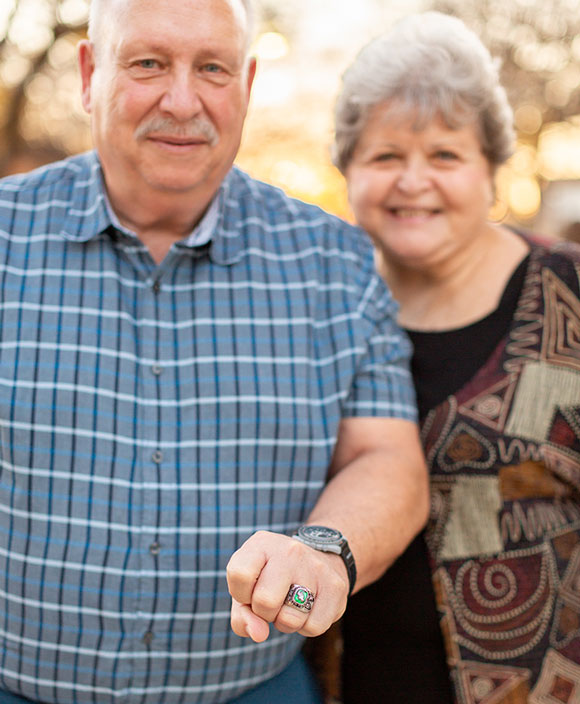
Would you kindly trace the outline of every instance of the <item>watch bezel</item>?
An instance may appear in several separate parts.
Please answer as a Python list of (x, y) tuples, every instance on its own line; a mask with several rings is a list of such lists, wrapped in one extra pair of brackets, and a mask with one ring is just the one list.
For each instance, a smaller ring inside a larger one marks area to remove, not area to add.
[(345, 541), (345, 539), (341, 532), (335, 529), (317, 525), (301, 525), (297, 531), (297, 536), (321, 546), (320, 550), (327, 546), (330, 547), (341, 548)]

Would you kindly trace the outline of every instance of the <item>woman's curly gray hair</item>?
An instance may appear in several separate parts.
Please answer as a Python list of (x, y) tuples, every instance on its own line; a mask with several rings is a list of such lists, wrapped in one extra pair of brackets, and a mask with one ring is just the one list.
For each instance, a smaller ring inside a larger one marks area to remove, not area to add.
[(498, 64), (476, 35), (458, 18), (432, 11), (409, 16), (398, 22), (391, 30), (364, 47), (344, 74), (342, 86), (335, 108), (335, 141), (333, 147), (333, 162), (343, 173), (347, 168), (370, 111), (377, 105), (389, 101), (391, 109), (405, 115), (413, 115), (413, 125), (419, 130), (439, 113), (450, 128), (457, 128), (475, 120), (478, 124), (482, 151), (493, 168), (505, 162), (512, 153), (514, 140), (513, 115), (505, 90), (499, 82)]

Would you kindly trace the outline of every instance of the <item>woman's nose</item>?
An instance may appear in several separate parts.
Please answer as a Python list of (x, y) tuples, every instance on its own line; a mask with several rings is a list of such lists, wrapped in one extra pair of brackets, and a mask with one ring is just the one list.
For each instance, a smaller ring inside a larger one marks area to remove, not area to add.
[(423, 190), (429, 187), (430, 183), (429, 165), (423, 159), (409, 159), (404, 163), (396, 185), (402, 192), (412, 194)]

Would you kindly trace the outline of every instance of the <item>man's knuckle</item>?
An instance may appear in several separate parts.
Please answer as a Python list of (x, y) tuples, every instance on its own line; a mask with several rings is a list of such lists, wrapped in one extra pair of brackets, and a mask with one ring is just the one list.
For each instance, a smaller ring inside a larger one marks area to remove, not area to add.
[(252, 604), (253, 610), (257, 610), (259, 612), (270, 612), (280, 607), (279, 600), (270, 592), (256, 587), (252, 596)]
[(324, 633), (329, 628), (331, 624), (324, 622), (319, 622), (314, 619), (308, 619), (300, 631), (301, 634), (307, 637), (315, 637), (320, 635)]
[(341, 597), (348, 592), (348, 582), (345, 578), (335, 573), (329, 576), (329, 588), (332, 593)]
[(304, 624), (304, 616), (290, 607), (281, 610), (276, 620), (275, 626), (286, 632), (293, 632), (299, 629)]
[(228, 582), (234, 583), (238, 585), (248, 583), (253, 577), (251, 571), (238, 562), (227, 566), (226, 573)]

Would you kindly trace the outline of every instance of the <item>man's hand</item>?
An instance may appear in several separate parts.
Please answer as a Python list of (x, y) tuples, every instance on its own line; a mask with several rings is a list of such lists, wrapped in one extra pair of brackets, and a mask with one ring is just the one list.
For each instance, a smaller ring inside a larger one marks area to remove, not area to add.
[[(410, 421), (380, 418), (348, 418), (341, 421), (338, 437), (329, 471), (329, 480), (305, 522), (311, 525), (320, 525), (339, 530), (348, 541), (356, 562), (357, 576), (354, 592), (377, 579), (404, 550), (426, 521), (429, 503), (428, 478), (416, 425)], [(231, 622), (235, 633), (262, 643), (268, 636), (270, 623), (284, 633), (297, 632), (306, 636), (320, 635), (341, 617), (346, 607), (349, 584), (346, 566), (339, 555), (319, 551), (284, 535), (261, 531), (250, 537), (232, 557), (227, 568), (229, 590), (233, 600)], [(307, 612), (283, 603), (293, 583), (306, 588), (316, 596), (311, 611)]]
[[(231, 620), (232, 628), (237, 635), (251, 638), (257, 642), (265, 641), (269, 634), (269, 623), (273, 624), (279, 631), (286, 633), (296, 632), (309, 637), (320, 635), (341, 617), (346, 607), (349, 584), (346, 568), (340, 556), (334, 554), (321, 552), (287, 536), (264, 531), (253, 534), (233, 555), (227, 567), (228, 586), (232, 599)], [(289, 590), (294, 583), (307, 588), (315, 595), (314, 603), (310, 611), (304, 611), (284, 603)]]

